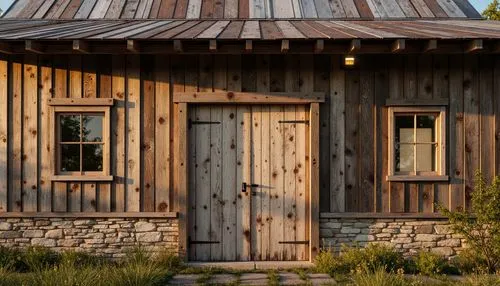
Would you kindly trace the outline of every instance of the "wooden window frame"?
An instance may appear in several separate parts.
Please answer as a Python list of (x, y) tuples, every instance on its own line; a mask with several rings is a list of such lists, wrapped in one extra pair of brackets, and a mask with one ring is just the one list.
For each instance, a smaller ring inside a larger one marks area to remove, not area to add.
[[(388, 128), (389, 132), (388, 137), (388, 172), (387, 181), (447, 181), (449, 178), (446, 173), (447, 164), (446, 163), (447, 158), (446, 157), (446, 106), (392, 106), (388, 108)], [(395, 131), (395, 116), (399, 114), (406, 114), (417, 115), (420, 114), (436, 114), (436, 140), (437, 144), (436, 153), (436, 172), (422, 172), (418, 174), (411, 174), (399, 173), (395, 171)]]
[[(50, 114), (53, 125), (51, 132), (51, 150), (54, 150), (53, 157), (51, 161), (51, 181), (58, 181), (112, 181), (113, 177), (110, 173), (110, 156), (111, 140), (110, 135), (111, 113), (111, 108), (112, 104), (109, 104), (109, 100), (97, 101), (92, 101), (92, 105), (85, 99), (72, 100), (72, 102), (64, 101), (59, 102), (53, 99), (48, 102), (51, 108)], [(94, 113), (103, 114), (103, 128), (102, 132), (103, 158), (103, 170), (99, 172), (97, 171), (86, 172), (82, 171), (74, 172), (60, 172), (60, 148), (59, 135), (60, 129), (58, 115), (65, 113), (71, 114)]]

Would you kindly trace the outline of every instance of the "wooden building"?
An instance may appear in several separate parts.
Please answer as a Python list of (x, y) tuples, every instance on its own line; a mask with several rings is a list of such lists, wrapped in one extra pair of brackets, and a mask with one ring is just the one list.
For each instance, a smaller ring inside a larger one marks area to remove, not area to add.
[[(16, 0), (0, 20), (0, 221), (8, 225), (0, 235), (10, 245), (21, 246), (14, 238), (26, 235), (18, 219), (33, 225), (61, 225), (61, 221), (94, 232), (96, 223), (109, 230), (96, 247), (89, 246), (88, 236), (62, 234), (58, 238), (44, 230), (43, 237), (31, 239), (28, 244), (41, 244), (59, 249), (78, 248), (115, 255), (128, 244), (140, 243), (153, 247), (172, 247), (193, 261), (310, 260), (318, 252), (321, 240), (333, 244), (354, 241), (367, 242), (381, 240), (369, 226), (384, 218), (381, 228), (408, 223), (413, 232), (420, 222), (441, 220), (434, 203), (457, 209), (469, 208), (475, 170), (480, 170), (489, 178), (500, 172), (500, 23), (483, 20), (466, 0), (282, 0)], [(433, 247), (420, 244), (410, 235), (407, 242), (390, 241), (402, 249)], [(109, 225), (118, 225), (116, 234)]]

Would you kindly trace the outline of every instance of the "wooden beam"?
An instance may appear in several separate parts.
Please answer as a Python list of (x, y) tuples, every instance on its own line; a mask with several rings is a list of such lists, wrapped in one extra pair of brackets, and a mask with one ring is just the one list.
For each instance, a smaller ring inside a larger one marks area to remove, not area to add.
[(249, 53), (252, 52), (253, 48), (253, 41), (251, 40), (246, 40), (245, 43), (245, 52)]
[(483, 40), (481, 39), (475, 39), (468, 42), (466, 47), (465, 52), (469, 53), (476, 52), (482, 50), (483, 50)]
[(336, 218), (349, 219), (347, 218), (356, 219), (402, 219), (400, 218), (409, 219), (448, 219), (439, 213), (387, 213), (389, 212), (382, 213), (364, 212), (366, 213), (348, 212), (341, 212), (343, 213), (336, 212), (332, 213), (328, 212), (320, 213), (320, 218), (327, 219), (332, 219)]
[(174, 52), (181, 53), (179, 52), (183, 52), (183, 46), (181, 41), (179, 40), (174, 40), (173, 42), (173, 46)]
[(290, 45), (289, 40), (282, 40), (281, 43), (281, 52), (283, 53), (287, 53), (290, 49)]
[(73, 40), (73, 49), (74, 51), (86, 54), (89, 54), (90, 52), (89, 46), (87, 42), (80, 40)]
[(324, 49), (324, 40), (316, 40), (315, 45), (314, 52), (317, 53), (321, 53)]
[(43, 48), (41, 44), (33, 41), (31, 40), (26, 40), (25, 43), (25, 50), (29, 52), (40, 54), (42, 54), (44, 53)]
[(217, 41), (214, 39), (213, 39), (209, 41), (209, 51), (212, 52), (216, 52), (217, 50)]
[(48, 100), (48, 105), (51, 106), (111, 106), (115, 103), (113, 98), (51, 98), (49, 99)]
[(324, 92), (314, 92), (310, 93), (302, 92), (273, 92), (269, 93), (243, 92), (176, 92), (173, 97), (173, 102), (178, 103), (235, 103), (242, 104), (240, 103), (251, 104), (297, 104), (318, 103), (326, 101)]
[(361, 40), (357, 39), (352, 39), (354, 40), (351, 40), (348, 53), (350, 54), (358, 52), (361, 48)]
[(2, 212), (0, 214), (0, 218), (172, 218), (174, 219), (178, 217), (178, 212)]
[(403, 39), (398, 39), (394, 41), (391, 46), (391, 52), (394, 53), (398, 53), (406, 49), (406, 41)]
[(429, 52), (433, 51), (437, 49), (437, 40), (434, 39), (432, 40), (427, 41), (423, 50), (423, 52)]
[(4, 42), (0, 42), (0, 53), (8, 54), (12, 54), (12, 48), (11, 48), (10, 44)]
[(127, 40), (127, 51), (131, 52), (132, 53), (139, 53), (140, 51), (140, 46), (138, 42), (134, 40)]

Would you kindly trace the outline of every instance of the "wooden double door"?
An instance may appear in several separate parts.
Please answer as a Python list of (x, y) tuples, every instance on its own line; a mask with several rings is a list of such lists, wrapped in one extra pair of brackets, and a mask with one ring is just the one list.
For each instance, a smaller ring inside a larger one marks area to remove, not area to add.
[(188, 223), (188, 243), (189, 261), (239, 261), (262, 260), (309, 260), (309, 211), (308, 207), (309, 193), (308, 177), (309, 173), (308, 161), (309, 107), (302, 105), (190, 105), (188, 119), (189, 192)]

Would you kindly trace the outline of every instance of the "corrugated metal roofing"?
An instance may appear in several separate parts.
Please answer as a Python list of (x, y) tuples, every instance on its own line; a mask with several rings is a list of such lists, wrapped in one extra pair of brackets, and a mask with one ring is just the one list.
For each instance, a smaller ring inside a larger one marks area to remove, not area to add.
[(5, 14), (3, 18), (36, 19), (347, 19), (354, 19), (358, 18), (369, 19), (414, 18), (480, 18), (480, 15), (467, 0), (17, 0)]
[(202, 20), (90, 20), (76, 21), (72, 20), (64, 21), (32, 20), (28, 21), (16, 20), (2, 20), (0, 24), (0, 40), (57, 40), (61, 39), (114, 40), (136, 39), (141, 40), (166, 40), (175, 39), (190, 40), (205, 39), (237, 40), (241, 39), (266, 40), (292, 39), (296, 40), (307, 39), (394, 39), (500, 39), (500, 22), (481, 20), (424, 20), (402, 21), (337, 21), (315, 20), (280, 20), (276, 21), (262, 20)]

